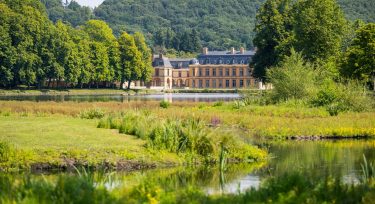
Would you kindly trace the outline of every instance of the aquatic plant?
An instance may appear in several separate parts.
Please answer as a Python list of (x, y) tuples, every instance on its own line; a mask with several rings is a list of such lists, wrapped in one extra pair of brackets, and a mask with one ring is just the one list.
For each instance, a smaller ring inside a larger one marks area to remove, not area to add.
[(370, 164), (367, 160), (366, 156), (364, 154), (363, 156), (363, 163), (361, 165), (362, 172), (362, 176), (361, 181), (364, 183), (369, 183), (373, 180), (375, 179), (375, 165), (371, 162)]

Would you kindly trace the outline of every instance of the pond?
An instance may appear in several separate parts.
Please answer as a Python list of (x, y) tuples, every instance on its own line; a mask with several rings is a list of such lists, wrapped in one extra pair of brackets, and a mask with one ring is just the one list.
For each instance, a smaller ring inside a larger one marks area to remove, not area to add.
[[(318, 186), (318, 181), (328, 177), (337, 178), (345, 184), (354, 185), (358, 185), (363, 174), (360, 165), (364, 163), (363, 154), (370, 161), (375, 161), (375, 140), (342, 140), (336, 141), (329, 140), (325, 141), (294, 141), (276, 142), (257, 144), (269, 149), (272, 157), (269, 161), (262, 163), (229, 165), (225, 171), (220, 171), (216, 166), (200, 167), (185, 167), (129, 172), (96, 173), (92, 174), (92, 178), (93, 186), (101, 186), (111, 192), (116, 192), (116, 195), (123, 195), (127, 194), (135, 196), (141, 196), (130, 194), (136, 192), (150, 191), (150, 188), (156, 188), (155, 192), (163, 191), (172, 193), (184, 190), (198, 189), (206, 195), (211, 195), (234, 194), (242, 193), (252, 188), (257, 189), (261, 187), (265, 181), (271, 178), (278, 178), (286, 175), (297, 174), (302, 178), (307, 179)], [(68, 175), (70, 177), (63, 177), (66, 186), (69, 182), (77, 182), (74, 178), (81, 177), (76, 174), (63, 173), (61, 174), (37, 174), (15, 175), (0, 175), (0, 181), (2, 186), (7, 185), (6, 182), (25, 181), (25, 177), (38, 180), (48, 181), (52, 183), (60, 183), (59, 177)], [(294, 181), (289, 178), (282, 181), (287, 183)], [(0, 192), (0, 197), (5, 195)], [(8, 180), (3, 178), (8, 176)]]
[(240, 94), (234, 93), (167, 93), (163, 94), (158, 94), (136, 95), (27, 95), (5, 96), (0, 96), (0, 100), (11, 101), (37, 101), (35, 102), (44, 101), (49, 101), (62, 102), (66, 101), (83, 102), (111, 102), (109, 101), (124, 102), (139, 101), (143, 102), (152, 101), (161, 101), (163, 100), (171, 102), (207, 102), (228, 101), (232, 101), (240, 98)]

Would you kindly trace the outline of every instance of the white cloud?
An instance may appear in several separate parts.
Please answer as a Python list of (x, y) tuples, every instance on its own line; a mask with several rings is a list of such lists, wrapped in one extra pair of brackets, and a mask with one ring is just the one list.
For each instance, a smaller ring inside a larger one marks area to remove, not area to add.
[(81, 5), (86, 6), (92, 7), (93, 8), (98, 6), (105, 0), (74, 0), (77, 2)]

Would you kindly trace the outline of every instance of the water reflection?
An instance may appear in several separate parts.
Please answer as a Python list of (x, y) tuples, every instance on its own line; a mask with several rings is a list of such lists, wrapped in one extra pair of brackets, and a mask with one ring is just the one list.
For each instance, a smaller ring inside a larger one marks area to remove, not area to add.
[[(235, 194), (242, 193), (251, 188), (258, 189), (270, 178), (282, 178), (287, 175), (297, 174), (316, 183), (326, 178), (337, 178), (345, 184), (359, 184), (362, 173), (361, 168), (364, 154), (370, 163), (375, 160), (375, 140), (345, 140), (341, 141), (321, 141), (315, 142), (309, 141), (299, 142), (293, 141), (270, 143), (270, 151), (275, 157), (266, 163), (245, 164), (229, 165), (225, 171), (220, 171), (218, 167), (214, 166), (182, 167), (178, 168), (160, 169), (144, 171), (102, 173), (96, 172), (91, 176), (95, 187), (104, 187), (109, 191), (130, 192), (135, 189), (142, 188), (160, 188), (167, 192), (174, 192), (188, 189), (192, 187), (201, 190), (207, 194)], [(7, 175), (10, 179), (4, 179), (5, 174), (0, 174), (0, 179), (1, 185), (9, 185), (13, 182), (19, 183), (25, 181), (24, 177), (30, 177), (35, 180), (54, 182), (62, 178), (66, 180), (66, 175), (79, 178), (79, 175), (70, 173), (62, 173), (60, 174), (31, 174)], [(280, 182), (288, 182), (288, 179), (284, 180)]]
[(45, 101), (66, 102), (70, 101), (79, 102), (108, 102), (112, 101), (119, 102), (127, 102), (136, 101), (140, 102), (155, 101), (161, 101), (163, 100), (171, 102), (208, 102), (227, 101), (231, 101), (240, 98), (240, 95), (235, 93), (167, 93), (165, 94), (160, 94), (138, 95), (91, 95), (41, 95), (27, 96), (23, 95), (15, 96), (0, 96), (0, 100), (11, 101), (34, 101), (38, 102)]

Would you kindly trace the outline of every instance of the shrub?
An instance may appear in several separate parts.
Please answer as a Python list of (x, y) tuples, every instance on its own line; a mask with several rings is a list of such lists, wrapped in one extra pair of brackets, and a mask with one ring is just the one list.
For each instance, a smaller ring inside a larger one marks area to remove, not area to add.
[(292, 50), (291, 52), (291, 56), (285, 58), (278, 67), (271, 68), (267, 72), (267, 77), (269, 81), (273, 84), (274, 88), (271, 92), (270, 96), (273, 102), (277, 103), (277, 102), (290, 100), (291, 99), (304, 99), (310, 97), (314, 91), (315, 87), (315, 81), (316, 73), (315, 73), (312, 65), (304, 61), (302, 55)]
[(105, 112), (103, 110), (99, 109), (89, 109), (84, 111), (79, 114), (79, 117), (83, 119), (101, 119), (105, 116)]
[(160, 107), (166, 109), (170, 106), (170, 102), (164, 100), (160, 102)]
[(0, 163), (6, 162), (9, 161), (11, 150), (11, 149), (8, 143), (4, 142), (0, 142)]
[(218, 101), (214, 103), (213, 106), (214, 107), (216, 107), (223, 106), (224, 102), (222, 101)]

